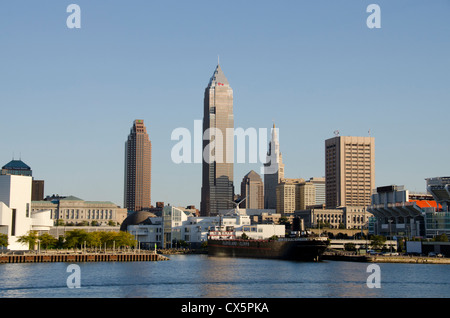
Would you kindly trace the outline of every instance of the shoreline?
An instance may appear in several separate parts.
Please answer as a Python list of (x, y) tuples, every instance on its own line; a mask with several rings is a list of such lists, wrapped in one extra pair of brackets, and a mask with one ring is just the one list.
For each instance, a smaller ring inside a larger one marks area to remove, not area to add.
[(450, 264), (450, 258), (429, 257), (425, 256), (394, 256), (372, 255), (342, 255), (334, 254), (336, 255), (328, 254), (324, 254), (321, 258), (322, 260), (343, 261), (359, 262), (374, 263), (394, 263), (417, 264)]

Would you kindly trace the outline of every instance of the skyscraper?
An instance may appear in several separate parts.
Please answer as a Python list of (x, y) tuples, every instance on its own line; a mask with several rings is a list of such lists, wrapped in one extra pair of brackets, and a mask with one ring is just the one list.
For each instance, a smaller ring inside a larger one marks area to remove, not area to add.
[[(32, 172), (31, 168), (20, 159), (18, 160), (13, 159), (13, 160), (3, 166), (0, 172), (0, 175), (13, 175), (32, 176)], [(44, 180), (34, 180), (34, 177), (32, 180), (32, 193), (31, 200), (35, 201), (44, 200)]]
[(336, 136), (325, 141), (325, 164), (326, 208), (332, 208), (340, 206), (369, 206), (371, 203), (371, 191), (375, 188), (374, 137), (369, 137)]
[(245, 175), (241, 183), (241, 197), (246, 200), (240, 205), (241, 208), (248, 209), (264, 209), (264, 188), (263, 183), (261, 178), (255, 171), (251, 170), (248, 174)]
[(219, 64), (218, 64), (205, 90), (204, 96), (203, 141), (203, 154), (207, 153), (211, 155), (208, 159), (203, 156), (202, 171), (201, 216), (211, 216), (216, 215), (219, 211), (233, 208), (234, 187), (233, 182), (233, 158), (227, 158), (227, 154), (234, 154), (234, 133), (227, 137), (227, 129), (234, 129), (233, 102), (233, 91)]
[(264, 209), (277, 209), (277, 202), (276, 190), (277, 186), (284, 177), (284, 165), (282, 161), (282, 155), (279, 148), (279, 142), (277, 134), (275, 127), (275, 123), (273, 126), (268, 152), (266, 158), (266, 162), (264, 165)]
[(129, 211), (138, 211), (150, 208), (151, 206), (151, 142), (147, 133), (143, 120), (138, 119), (134, 121), (131, 131), (125, 144), (125, 169), (124, 202), (124, 207)]

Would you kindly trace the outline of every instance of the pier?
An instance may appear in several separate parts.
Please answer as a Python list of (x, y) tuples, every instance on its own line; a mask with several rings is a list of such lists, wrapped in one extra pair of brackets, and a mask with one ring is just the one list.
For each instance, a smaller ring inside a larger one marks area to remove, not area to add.
[(29, 253), (25, 253), (20, 255), (16, 254), (0, 254), (0, 263), (29, 263), (52, 262), (70, 262), (74, 263), (83, 262), (127, 262), (150, 261), (165, 261), (170, 259), (160, 254), (140, 252), (141, 253)]

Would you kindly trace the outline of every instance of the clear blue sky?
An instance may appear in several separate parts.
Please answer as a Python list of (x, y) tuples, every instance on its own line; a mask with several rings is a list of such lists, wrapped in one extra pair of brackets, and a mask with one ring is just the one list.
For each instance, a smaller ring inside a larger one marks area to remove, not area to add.
[[(392, 184), (404, 185), (412, 191), (425, 191), (425, 177), (449, 175), (450, 142), (448, 136), (450, 105), (450, 2), (446, 0), (363, 1), (359, 0), (287, 1), (209, 1), (203, 0), (181, 1), (80, 1), (31, 1), (1, 1), (0, 6), (0, 165), (19, 157), (32, 168), (34, 177), (45, 180), (45, 194), (75, 195), (86, 200), (109, 200), (123, 206), (124, 144), (134, 119), (144, 119), (153, 145), (152, 175), (152, 202), (161, 201), (175, 205), (200, 205), (201, 164), (173, 164), (169, 153), (176, 142), (171, 140), (171, 132), (178, 127), (193, 129), (194, 120), (202, 120), (204, 90), (220, 56), (220, 63), (234, 91), (235, 127), (271, 128), (273, 120), (279, 128), (286, 178), (324, 176), (324, 141), (338, 129), (342, 135), (367, 136), (369, 128), (375, 139), (376, 159), (376, 186)], [(76, 2), (81, 8), (81, 29), (68, 29), (66, 6)], [(373, 2), (381, 7), (381, 29), (368, 29), (366, 7)], [(259, 164), (236, 164), (234, 170), (236, 193), (240, 193), (240, 180), (251, 168), (259, 173)]]

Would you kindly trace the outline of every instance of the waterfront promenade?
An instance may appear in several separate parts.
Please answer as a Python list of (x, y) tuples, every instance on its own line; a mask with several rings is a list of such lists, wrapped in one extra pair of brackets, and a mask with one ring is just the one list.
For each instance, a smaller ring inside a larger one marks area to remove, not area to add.
[(58, 262), (122, 262), (145, 261), (162, 261), (169, 260), (169, 258), (163, 255), (152, 252), (145, 251), (127, 252), (58, 252), (53, 251), (51, 252), (44, 252), (40, 253), (30, 252), (14, 253), (0, 254), (0, 263), (23, 263)]

